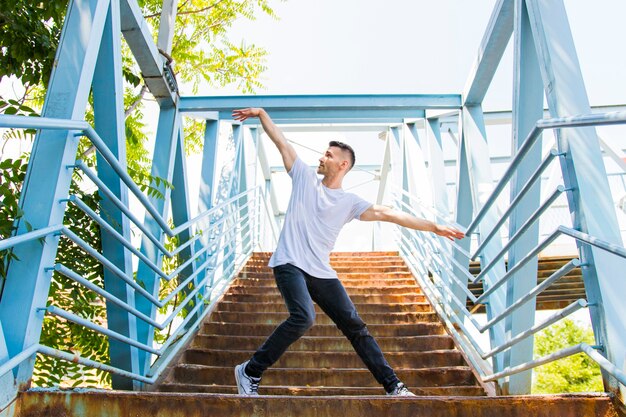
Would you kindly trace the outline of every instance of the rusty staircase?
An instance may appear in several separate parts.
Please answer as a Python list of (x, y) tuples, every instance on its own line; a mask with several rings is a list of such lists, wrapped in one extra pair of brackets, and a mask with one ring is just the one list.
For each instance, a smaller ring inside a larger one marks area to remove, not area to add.
[(533, 396), (494, 396), (491, 387), (480, 383), (440, 321), (397, 252), (376, 252), (372, 253), (333, 253), (331, 262), (371, 332), (375, 336), (398, 375), (418, 396), (414, 398), (388, 398), (347, 342), (325, 315), (318, 310), (316, 323), (303, 338), (294, 344), (276, 364), (265, 373), (257, 398), (236, 395), (233, 367), (248, 358), (287, 314), (267, 263), (270, 253), (255, 253), (200, 328), (197, 335), (165, 374), (163, 379), (143, 392), (111, 391), (52, 392), (30, 391), (20, 393), (15, 416), (24, 417), (52, 416), (61, 417), (97, 416), (136, 417), (190, 417), (211, 415), (284, 417), (299, 416), (336, 416), (342, 413), (361, 416), (516, 416), (593, 416), (614, 417), (618, 415), (610, 397), (605, 394)]

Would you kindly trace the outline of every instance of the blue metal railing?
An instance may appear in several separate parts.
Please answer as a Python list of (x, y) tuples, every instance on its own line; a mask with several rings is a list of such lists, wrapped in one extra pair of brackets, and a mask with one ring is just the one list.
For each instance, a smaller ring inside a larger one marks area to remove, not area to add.
[[(459, 245), (433, 235), (397, 229), (396, 236), (401, 253), (413, 271), (419, 283), (460, 347), (464, 350), (484, 382), (495, 381), (577, 353), (585, 353), (610, 375), (617, 379), (621, 384), (626, 385), (626, 373), (598, 351), (606, 351), (606, 346), (592, 346), (582, 343), (564, 349), (544, 357), (494, 371), (495, 367), (490, 361), (494, 356), (511, 348), (545, 328), (581, 309), (589, 307), (586, 300), (579, 299), (533, 326), (485, 352), (475, 337), (476, 332), (483, 333), (533, 299), (577, 267), (593, 268), (575, 257), (537, 285), (528, 293), (515, 300), (507, 300), (507, 304), (484, 325), (479, 324), (467, 307), (465, 301), (459, 299), (457, 290), (461, 290), (475, 306), (488, 304), (496, 290), (512, 279), (528, 279), (515, 274), (558, 238), (563, 236), (573, 238), (579, 245), (590, 245), (618, 257), (626, 258), (625, 248), (563, 225), (558, 227), (503, 274), (484, 286), (484, 292), (477, 297), (468, 290), (468, 283), (485, 282), (485, 278), (508, 253), (516, 242), (525, 235), (528, 231), (563, 193), (571, 191), (560, 184), (539, 206), (496, 253), (474, 278), (468, 271), (468, 264), (462, 265), (452, 256), (453, 251), (463, 255), (467, 260), (479, 257), (499, 233), (507, 219), (555, 158), (566, 154), (553, 149), (541, 161), (527, 182), (511, 200), (510, 204), (484, 237), (480, 235), (477, 249), (471, 254)], [(541, 132), (546, 129), (622, 124), (626, 123), (626, 111), (542, 120), (538, 121), (485, 202), (472, 219), (465, 231), (468, 238), (477, 231), (481, 223), (536, 142)], [(411, 213), (419, 217), (431, 218), (459, 227), (456, 223), (449, 222), (446, 214), (437, 212), (433, 207), (427, 207), (418, 197), (399, 187), (394, 186), (394, 204), (397, 209)], [(468, 324), (472, 325), (476, 331), (469, 330)], [(570, 211), (579, 209), (571, 206)], [(615, 302), (607, 299), (605, 303)]]
[[(275, 242), (277, 235), (276, 227), (269, 215), (268, 206), (259, 186), (236, 194), (228, 191), (231, 196), (186, 222), (172, 229), (128, 175), (123, 165), (119, 162), (94, 130), (85, 122), (55, 119), (0, 115), (0, 127), (70, 130), (89, 139), (130, 191), (135, 195), (150, 217), (155, 220), (164, 234), (171, 237), (187, 232), (190, 238), (171, 251), (167, 250), (160, 237), (155, 236), (104, 183), (93, 170), (79, 160), (68, 168), (80, 169), (98, 188), (143, 234), (165, 257), (171, 258), (202, 240), (202, 246), (168, 274), (78, 197), (73, 195), (60, 200), (60, 204), (74, 204), (161, 279), (168, 281), (178, 277), (180, 281), (174, 289), (161, 299), (138, 283), (135, 277), (123, 271), (92, 246), (62, 224), (31, 231), (0, 241), (0, 250), (6, 250), (35, 240), (61, 236), (70, 240), (128, 286), (158, 308), (169, 306), (174, 299), (185, 290), (184, 299), (176, 304), (162, 319), (155, 319), (60, 263), (49, 266), (46, 271), (56, 271), (149, 325), (151, 329), (164, 330), (186, 309), (190, 309), (161, 346), (146, 344), (53, 305), (39, 307), (39, 311), (67, 320), (153, 355), (157, 358), (145, 374), (140, 374), (38, 344), (31, 345), (0, 365), (0, 377), (39, 353), (99, 369), (145, 383), (154, 383), (177, 353), (178, 349), (187, 342), (204, 318), (211, 312), (216, 299), (238, 272), (259, 242), (263, 217), (268, 216), (271, 235)], [(189, 266), (196, 270), (184, 278), (180, 275)], [(191, 305), (200, 296), (202, 301)], [(188, 286), (197, 280), (192, 290)]]

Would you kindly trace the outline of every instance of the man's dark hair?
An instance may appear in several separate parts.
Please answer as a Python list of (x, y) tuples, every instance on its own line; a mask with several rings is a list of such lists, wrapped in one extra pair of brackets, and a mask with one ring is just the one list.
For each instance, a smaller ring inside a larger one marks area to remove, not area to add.
[(351, 166), (350, 164), (349, 171), (355, 164), (355, 153), (352, 147), (349, 145), (345, 143), (338, 141), (330, 141), (329, 143), (329, 147), (337, 147), (343, 150), (348, 152), (350, 156), (350, 160)]

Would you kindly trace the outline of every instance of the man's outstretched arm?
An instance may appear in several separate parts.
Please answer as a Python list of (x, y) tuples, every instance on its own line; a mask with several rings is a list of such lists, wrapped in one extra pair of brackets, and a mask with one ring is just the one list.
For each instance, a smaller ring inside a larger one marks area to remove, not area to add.
[(282, 157), (285, 168), (289, 173), (297, 156), (296, 152), (292, 145), (287, 141), (283, 133), (274, 123), (266, 111), (261, 108), (249, 108), (245, 109), (239, 109), (233, 111), (232, 115), (235, 120), (242, 122), (251, 117), (258, 117), (264, 130), (276, 146)]
[(451, 240), (463, 238), (465, 236), (463, 232), (451, 227), (434, 223), (430, 221), (413, 216), (407, 213), (401, 212), (385, 206), (377, 205), (373, 205), (360, 215), (360, 220), (365, 221), (382, 221), (394, 223), (401, 226), (417, 230), (431, 232), (447, 238)]

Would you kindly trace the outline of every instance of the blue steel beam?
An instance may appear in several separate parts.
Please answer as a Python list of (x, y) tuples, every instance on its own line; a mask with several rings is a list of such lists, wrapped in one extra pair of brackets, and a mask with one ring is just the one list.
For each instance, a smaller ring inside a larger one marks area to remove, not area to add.
[[(493, 182), (489, 157), (489, 152), (485, 127), (480, 106), (469, 106), (464, 108), (462, 115), (463, 121), (463, 127), (461, 140), (466, 148), (467, 156), (469, 183), (474, 208), (477, 212), (487, 201), (493, 186)], [(496, 316), (505, 308), (506, 292), (501, 288), (490, 296), (486, 309), (488, 320)], [(502, 248), (501, 241), (498, 236), (490, 241), (481, 255), (480, 260), (482, 270), (486, 265), (490, 265)], [(499, 216), (496, 208), (492, 207), (487, 212), (478, 226), (481, 238), (486, 236), (496, 223)], [(500, 260), (492, 266), (490, 273), (484, 277), (483, 285), (486, 290), (505, 273), (504, 260)], [(491, 347), (504, 343), (504, 325), (500, 324), (489, 329)], [(493, 368), (496, 372), (504, 368), (502, 354), (494, 357)]]
[[(421, 110), (438, 108), (443, 109), (458, 109), (461, 105), (461, 96), (457, 94), (424, 95), (414, 94), (397, 94), (395, 95), (297, 95), (247, 96), (195, 97), (180, 97), (179, 108), (181, 112), (210, 111), (228, 112), (228, 117), (233, 109), (251, 107), (264, 107), (268, 112), (283, 111), (298, 111), (311, 112), (323, 110), (345, 111), (360, 110)], [(342, 114), (341, 117), (350, 117)]]
[[(84, 116), (109, 5), (109, 1), (95, 0), (76, 0), (69, 3), (61, 38), (42, 113), (44, 117), (82, 120)], [(37, 309), (46, 305), (52, 273), (46, 269), (54, 264), (59, 237), (48, 236), (43, 244), (39, 241), (32, 241), (15, 248), (14, 253), (20, 261), (9, 264), (0, 312), (9, 357), (13, 357), (31, 346), (38, 344), (44, 315)], [(67, 198), (73, 170), (66, 168), (74, 163), (79, 140), (73, 132), (55, 131), (40, 131), (35, 139), (19, 205), (25, 214), (18, 224), (17, 234), (26, 233), (28, 221), (34, 230), (62, 223), (66, 206), (58, 201)], [(13, 373), (19, 389), (26, 388), (30, 383), (35, 359), (33, 355)]]
[(473, 65), (467, 82), (463, 94), (464, 105), (470, 105), (481, 104), (484, 98), (497, 69), (499, 63), (513, 32), (514, 6), (516, 2), (512, 0), (498, 0), (493, 9), (493, 11), (484, 36), (478, 51), (476, 59)]
[[(174, 163), (180, 122), (180, 118), (175, 108), (162, 106), (160, 111), (151, 172), (152, 177), (160, 177), (171, 183), (173, 179)], [(137, 282), (145, 288), (153, 296), (158, 297), (160, 285), (160, 279), (153, 270), (148, 267), (146, 263), (140, 262), (137, 269)], [(171, 189), (162, 184), (159, 189), (163, 197), (150, 197), (150, 202), (162, 218), (167, 218)], [(142, 235), (141, 252), (149, 258), (154, 265), (161, 265), (163, 255), (155, 244), (146, 237)], [(137, 322), (137, 338), (140, 343), (151, 345), (154, 335), (154, 329), (145, 323)], [(137, 294), (135, 300), (137, 309), (152, 318), (156, 317), (156, 307), (142, 295)], [(164, 232), (155, 220), (146, 214), (144, 222), (147, 229), (163, 243), (164, 237)], [(144, 375), (150, 367), (150, 356), (143, 351), (139, 351), (139, 360), (140, 374)]]
[[(171, 202), (172, 218), (174, 227), (187, 223), (191, 218), (188, 188), (187, 172), (184, 141), (184, 128), (180, 126), (177, 143), (175, 156), (171, 196)], [(176, 283), (178, 285), (196, 272), (195, 262), (191, 262), (188, 266), (183, 269), (177, 277)], [(182, 299), (185, 299), (192, 290), (196, 289), (199, 283), (204, 277), (203, 270), (193, 278), (193, 284), (186, 286), (181, 292)], [(191, 245), (179, 253), (179, 259), (178, 263), (182, 266), (185, 262), (193, 258), (195, 250), (194, 245)], [(178, 236), (178, 245), (183, 245), (192, 238), (189, 229), (184, 229)], [(202, 303), (201, 295), (197, 295), (194, 301), (185, 309), (188, 311), (198, 303)]]
[[(119, 0), (112, 0), (97, 61), (93, 84), (93, 98), (95, 130), (122, 166), (126, 167), (126, 149), (121, 52)], [(132, 276), (132, 261), (129, 251), (105, 228), (101, 228), (102, 254), (127, 275)], [(98, 177), (104, 184), (124, 205), (128, 207), (128, 189), (104, 158), (98, 151), (96, 155)], [(106, 305), (107, 315), (107, 327), (116, 332), (130, 338), (136, 338), (136, 319), (126, 311), (107, 301)], [(100, 210), (109, 225), (126, 240), (130, 241), (130, 221), (105, 193), (101, 192)], [(137, 349), (113, 338), (108, 345), (111, 365), (133, 372), (138, 372)], [(107, 291), (130, 305), (134, 305), (134, 291), (106, 268), (104, 270), (104, 286)], [(112, 375), (112, 386), (116, 389), (133, 389), (134, 381)]]
[[(556, 134), (559, 150), (568, 154), (560, 159), (565, 186), (574, 190), (567, 195), (574, 228), (616, 245), (623, 245), (604, 165), (595, 128), (557, 129)], [(591, 111), (564, 4), (559, 0), (526, 0), (532, 33), (539, 59), (548, 106), (553, 117), (561, 117), (574, 114), (587, 114)], [(596, 342), (604, 346), (607, 359), (624, 370), (626, 353), (626, 323), (623, 319), (626, 315), (626, 306), (618, 289), (624, 288), (622, 275), (615, 271), (626, 271), (626, 260), (579, 242), (580, 257), (586, 264), (582, 270)], [(617, 395), (623, 404), (626, 397), (626, 388), (603, 372), (605, 388)]]
[(154, 42), (150, 28), (143, 16), (140, 8), (136, 0), (121, 0), (121, 30), (139, 66), (147, 87), (161, 106), (172, 106), (177, 102), (178, 98), (177, 94), (172, 88), (165, 75), (165, 59), (160, 54), (157, 47)]
[[(513, 108), (513, 149), (519, 149), (527, 136), (533, 129), (536, 121), (543, 117), (543, 91), (540, 71), (524, 0), (517, 0), (515, 6), (515, 27), (514, 46), (515, 52)], [(507, 307), (532, 291), (536, 284), (536, 279), (529, 279), (537, 276), (538, 258), (534, 257), (515, 273), (507, 283)], [(513, 237), (533, 213), (540, 203), (541, 181), (536, 181), (512, 212), (509, 221), (509, 240)], [(511, 180), (510, 201), (514, 202), (519, 192), (523, 190), (542, 160), (540, 140), (528, 153)], [(505, 331), (509, 340), (531, 328), (534, 324), (536, 305), (534, 297), (508, 316), (505, 322)], [(536, 222), (511, 248), (508, 253), (508, 270), (511, 271), (539, 242), (539, 222)], [(533, 338), (527, 338), (514, 346), (504, 354), (504, 368), (516, 366), (533, 360)], [(531, 394), (532, 374), (531, 370), (511, 375), (508, 381), (500, 385), (503, 395)]]
[[(349, 121), (356, 123), (401, 123), (408, 119), (415, 119), (425, 117), (425, 111), (421, 109), (399, 108), (401, 109), (362, 109), (358, 108), (350, 109), (329, 109), (324, 108), (320, 109), (267, 110), (276, 124), (291, 123), (325, 123)], [(231, 110), (219, 111), (220, 119), (226, 120), (231, 119)], [(258, 124), (258, 119), (253, 119), (249, 124)]]

